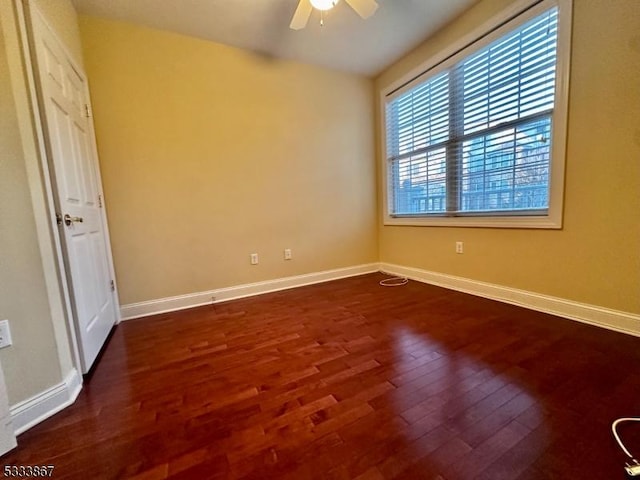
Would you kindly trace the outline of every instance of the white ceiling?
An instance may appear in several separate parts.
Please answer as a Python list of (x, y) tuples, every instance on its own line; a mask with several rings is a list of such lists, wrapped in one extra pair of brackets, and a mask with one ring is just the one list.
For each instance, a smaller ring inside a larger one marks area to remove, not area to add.
[(290, 59), (369, 76), (377, 74), (478, 0), (378, 0), (379, 8), (373, 17), (363, 20), (343, 1), (325, 15), (325, 26), (321, 28), (319, 12), (314, 11), (306, 28), (297, 32), (288, 28), (299, 0), (71, 0), (79, 13), (114, 19), (209, 40), (250, 50), (266, 56)]

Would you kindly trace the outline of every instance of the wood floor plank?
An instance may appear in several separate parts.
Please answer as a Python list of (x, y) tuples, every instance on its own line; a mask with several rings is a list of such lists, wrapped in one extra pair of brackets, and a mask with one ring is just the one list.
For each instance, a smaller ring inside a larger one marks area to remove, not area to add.
[[(585, 478), (608, 480), (621, 477), (625, 457), (611, 438), (610, 425), (615, 418), (637, 414), (637, 395), (640, 390), (640, 339), (516, 307), (415, 282), (399, 288), (380, 287), (381, 274), (372, 274), (126, 322), (118, 326), (92, 375), (73, 405), (19, 436), (19, 447), (2, 457), (2, 465), (55, 464), (55, 478), (84, 479), (356, 479), (507, 480)], [(640, 426), (626, 424), (621, 431), (635, 445), (640, 439)]]

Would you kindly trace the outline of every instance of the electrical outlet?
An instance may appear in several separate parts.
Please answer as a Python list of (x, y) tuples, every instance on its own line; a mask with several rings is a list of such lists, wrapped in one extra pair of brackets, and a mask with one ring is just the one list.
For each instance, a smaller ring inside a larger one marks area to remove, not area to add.
[(257, 265), (259, 262), (259, 258), (257, 253), (254, 253), (250, 254), (250, 261), (251, 265)]
[(284, 260), (291, 260), (292, 258), (292, 250), (287, 248), (287, 249), (284, 250)]
[(461, 241), (457, 241), (455, 245), (455, 250), (457, 254), (462, 254), (464, 253), (464, 249), (463, 242)]
[(0, 348), (3, 348), (12, 345), (11, 333), (8, 320), (2, 320), (0, 323)]

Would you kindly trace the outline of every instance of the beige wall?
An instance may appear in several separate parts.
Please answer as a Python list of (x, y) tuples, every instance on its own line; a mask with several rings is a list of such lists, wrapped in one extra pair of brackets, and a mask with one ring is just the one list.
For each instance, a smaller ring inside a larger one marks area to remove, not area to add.
[[(484, 281), (633, 313), (640, 313), (640, 135), (640, 13), (637, 0), (575, 0), (574, 17), (565, 198), (564, 227), (561, 231), (505, 229), (379, 226), (380, 261)], [(511, 2), (507, 0), (484, 0), (421, 46), (381, 74), (376, 80), (376, 94), (486, 20)], [(454, 241), (465, 241), (465, 254), (455, 255)]]
[[(377, 261), (372, 82), (364, 78), (291, 62), (279, 61), (218, 44), (123, 23), (82, 16), (80, 23), (86, 67), (91, 88), (97, 138), (121, 303), (124, 304)], [(248, 255), (254, 251), (260, 254), (260, 265), (250, 266)], [(283, 261), (283, 248), (292, 248), (294, 260)]]
[[(33, 137), (30, 151), (25, 132), (25, 126), (19, 117), (22, 112), (17, 106), (26, 107), (20, 101), (20, 96), (26, 94), (26, 87), (20, 70), (22, 65), (18, 45), (18, 37), (13, 9), (10, 2), (2, 2), (0, 8), (0, 143), (0, 319), (9, 319), (14, 345), (0, 350), (0, 359), (5, 375), (10, 404), (24, 400), (60, 382), (63, 377), (46, 279), (45, 267), (41, 253), (33, 198), (37, 198), (38, 178), (29, 175), (28, 163), (37, 165), (38, 159), (33, 156), (34, 146)], [(67, 353), (65, 366), (70, 366), (70, 358)]]

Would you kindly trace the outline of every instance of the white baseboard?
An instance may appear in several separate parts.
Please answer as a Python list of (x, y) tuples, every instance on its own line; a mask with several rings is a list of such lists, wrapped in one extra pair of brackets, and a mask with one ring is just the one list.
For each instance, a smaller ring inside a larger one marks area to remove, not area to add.
[(248, 284), (124, 305), (121, 310), (121, 319), (126, 320), (257, 295), (379, 271), (395, 275), (405, 276), (410, 279), (528, 308), (534, 310), (640, 337), (640, 315), (573, 301), (547, 295), (421, 269), (385, 263), (372, 263), (362, 265)]
[(10, 407), (10, 413), (14, 429), (16, 436), (46, 419), (57, 413), (74, 402), (80, 392), (82, 385), (82, 380), (77, 370), (73, 369), (61, 383), (57, 384), (28, 399), (18, 403)]
[[(124, 305), (121, 309), (121, 320), (128, 320), (163, 313), (180, 310), (272, 292), (308, 285), (379, 271), (379, 263), (367, 264), (294, 276), (242, 285), (177, 296)], [(216, 301), (211, 301), (214, 296)]]
[(640, 315), (619, 311), (513, 288), (415, 268), (384, 263), (380, 263), (380, 270), (386, 273), (406, 277), (410, 279), (515, 305), (612, 330), (640, 337)]

